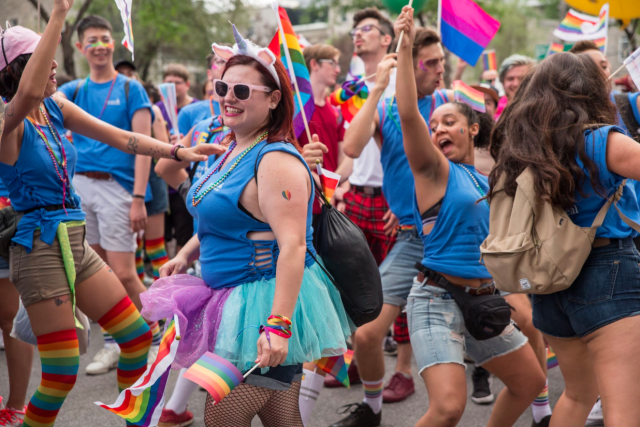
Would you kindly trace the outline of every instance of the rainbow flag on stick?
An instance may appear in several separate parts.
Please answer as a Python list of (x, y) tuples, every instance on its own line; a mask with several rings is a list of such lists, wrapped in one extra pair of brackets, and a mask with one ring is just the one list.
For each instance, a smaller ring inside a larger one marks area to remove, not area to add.
[(132, 26), (132, 0), (114, 0), (117, 6), (121, 13), (121, 17), (124, 25), (124, 29), (125, 35), (122, 41), (123, 46), (129, 50), (132, 54), (132, 60), (134, 57), (134, 40)]
[(565, 17), (561, 22), (558, 28), (554, 30), (553, 35), (562, 40), (573, 42), (585, 40), (591, 40), (595, 42), (601, 50), (606, 54), (606, 40), (608, 32), (609, 8), (609, 4), (605, 3), (602, 7), (598, 17), (584, 14), (571, 9), (569, 11)]
[(316, 361), (316, 366), (334, 377), (346, 387), (349, 388), (350, 384), (348, 373), (349, 366), (351, 365), (353, 358), (353, 350), (347, 350), (347, 352), (340, 356), (326, 357)]
[(302, 52), (298, 39), (294, 31), (290, 20), (284, 8), (278, 6), (277, 2), (273, 2), (272, 7), (277, 15), (279, 28), (268, 47), (278, 59), (283, 57), (287, 58), (283, 63), (287, 69), (290, 77), (294, 86), (295, 95), (298, 101), (295, 103), (294, 124), (294, 130), (297, 138), (305, 129), (307, 133), (308, 141), (312, 141), (312, 137), (308, 125), (308, 118), (311, 118), (315, 110), (315, 105), (310, 80), (310, 76)]
[(316, 164), (317, 172), (322, 186), (322, 190), (328, 203), (330, 202), (340, 182), (341, 175), (329, 171), (321, 167), (320, 164)]
[(178, 127), (178, 122), (177, 117), (178, 113), (177, 102), (177, 97), (175, 83), (163, 83), (158, 86), (159, 91), (166, 110), (168, 115), (169, 119), (174, 135), (180, 135)]
[(497, 63), (496, 54), (495, 50), (491, 49), (493, 50), (487, 50), (483, 51), (482, 55), (483, 63), (483, 69), (484, 71), (493, 70), (497, 71), (498, 69)]
[(164, 392), (172, 363), (178, 348), (180, 336), (177, 316), (174, 314), (174, 318), (167, 327), (159, 348), (158, 356), (154, 362), (137, 381), (133, 386), (122, 391), (114, 404), (108, 405), (101, 402), (94, 402), (99, 406), (110, 411), (124, 419), (131, 425), (147, 427), (152, 426), (157, 426), (164, 406)]
[(486, 110), (483, 93), (467, 85), (463, 82), (459, 80), (453, 81), (452, 87), (454, 91), (454, 100), (465, 103), (475, 110), (484, 113), (486, 112)]
[(438, 9), (439, 27), (441, 31), (442, 42), (449, 50), (472, 66), (476, 64), (484, 49), (488, 46), (500, 27), (500, 22), (489, 15), (479, 6), (471, 0), (439, 0)]
[(253, 370), (257, 368), (257, 364), (243, 376), (241, 372), (232, 364), (223, 358), (208, 351), (193, 365), (184, 373), (183, 377), (192, 381), (200, 385), (208, 391), (217, 404), (225, 397), (247, 377)]

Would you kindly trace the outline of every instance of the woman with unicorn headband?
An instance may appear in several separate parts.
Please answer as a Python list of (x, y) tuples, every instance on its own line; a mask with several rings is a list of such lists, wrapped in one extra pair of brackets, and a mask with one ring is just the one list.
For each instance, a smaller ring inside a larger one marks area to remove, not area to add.
[[(228, 425), (249, 427), (257, 414), (265, 426), (302, 426), (298, 401), (303, 362), (343, 354), (346, 350), (345, 340), (356, 328), (347, 316), (338, 293), (318, 263), (312, 243), (311, 213), (314, 191), (311, 173), (302, 156), (293, 131), (294, 100), (288, 75), (282, 63), (268, 50), (243, 39), (234, 27), (236, 45), (232, 48), (213, 45), (213, 51), (227, 62), (221, 78), (213, 83), (219, 99), (224, 123), (232, 131), (222, 144), (230, 147), (190, 189), (187, 199), (188, 210), (198, 221), (197, 233), (175, 258), (161, 268), (161, 278), (142, 296), (144, 315), (157, 320), (179, 314), (182, 336), (173, 367), (189, 366), (208, 350), (226, 359), (242, 371), (247, 371), (257, 363), (262, 370), (257, 370), (215, 406), (209, 394), (205, 410), (205, 425), (210, 426)], [(177, 273), (184, 272), (188, 263), (199, 256), (204, 280)]]

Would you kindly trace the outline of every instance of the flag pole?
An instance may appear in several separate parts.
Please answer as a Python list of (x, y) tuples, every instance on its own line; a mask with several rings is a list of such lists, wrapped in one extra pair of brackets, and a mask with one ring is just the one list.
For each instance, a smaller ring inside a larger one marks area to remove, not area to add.
[(611, 74), (608, 80), (610, 80), (625, 67), (625, 66), (624, 62), (622, 66), (621, 66), (616, 70), (612, 73)]
[(246, 379), (248, 375), (250, 375), (255, 369), (259, 367), (259, 364), (257, 364), (253, 367), (247, 372), (242, 376)]
[(438, 0), (437, 19), (437, 32), (438, 34), (442, 39), (441, 28), (442, 6), (441, 1), (443, 0)]
[[(400, 49), (400, 45), (401, 46), (404, 34), (404, 30), (403, 30), (400, 35), (398, 41), (397, 47), (396, 49), (396, 53), (398, 53)], [(409, 2), (408, 6), (412, 8), (412, 4), (413, 0), (409, 0)]]
[(273, 2), (272, 7), (275, 11), (278, 22), (279, 28), (279, 32), (283, 45), (288, 68), (289, 66), (290, 76), (293, 81), (301, 113), (305, 127), (306, 132), (309, 142), (312, 142), (312, 137), (310, 131), (308, 122), (301, 97), (300, 92), (294, 70), (288, 47), (286, 40), (286, 37), (282, 23), (279, 13), (278, 8), (279, 7), (277, 2)]

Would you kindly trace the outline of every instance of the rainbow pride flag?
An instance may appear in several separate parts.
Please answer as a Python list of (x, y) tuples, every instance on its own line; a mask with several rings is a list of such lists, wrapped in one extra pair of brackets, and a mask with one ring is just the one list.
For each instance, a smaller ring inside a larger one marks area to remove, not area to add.
[(481, 112), (485, 113), (486, 109), (484, 99), (484, 94), (481, 92), (467, 85), (460, 80), (453, 81), (452, 87), (454, 91), (454, 100), (465, 103), (475, 110)]
[(353, 118), (362, 107), (367, 99), (369, 94), (369, 90), (364, 81), (358, 83), (358, 79), (344, 82), (340, 89), (338, 89), (330, 95), (330, 103), (335, 106), (341, 108), (343, 120), (349, 124)]
[(483, 51), (482, 55), (483, 63), (483, 69), (484, 71), (493, 70), (497, 71), (498, 69), (497, 63), (496, 54), (495, 50), (491, 49), (493, 50), (487, 50)]
[(609, 4), (607, 3), (602, 6), (598, 17), (584, 14), (571, 9), (569, 11), (565, 17), (561, 22), (558, 28), (554, 30), (553, 35), (558, 38), (565, 41), (575, 42), (585, 40), (594, 40), (601, 50), (606, 53), (606, 40), (608, 31), (609, 9)]
[(132, 54), (132, 60), (134, 57), (134, 40), (132, 26), (132, 0), (115, 0), (116, 5), (120, 11), (122, 20), (124, 25), (124, 29), (125, 35), (122, 41), (123, 46), (129, 50)]
[(565, 45), (562, 43), (558, 43), (552, 42), (549, 46), (546, 57), (548, 57), (554, 54), (563, 52), (564, 50)]
[(322, 190), (327, 201), (330, 202), (340, 182), (341, 175), (327, 170), (321, 167), (320, 164), (317, 164), (317, 170), (320, 180), (322, 186)]
[(558, 366), (558, 363), (557, 358), (551, 347), (547, 347), (547, 369), (549, 370)]
[(175, 358), (180, 337), (177, 316), (174, 314), (174, 319), (168, 324), (159, 349), (158, 355), (153, 363), (138, 380), (133, 386), (122, 391), (114, 404), (108, 405), (101, 402), (94, 402), (99, 406), (110, 411), (124, 419), (131, 425), (147, 427), (152, 426), (157, 426), (164, 406), (164, 392), (172, 363)]
[[(310, 81), (310, 77), (301, 49), (298, 38), (295, 33), (290, 20), (284, 8), (274, 5), (273, 6), (275, 10), (276, 6), (278, 15), (284, 33), (281, 38), (279, 29), (269, 45), (269, 49), (274, 53), (277, 58), (287, 58), (282, 62), (289, 73), (291, 80), (296, 79), (305, 113), (307, 120), (310, 120), (315, 110), (315, 105)], [(298, 138), (305, 129), (304, 119), (301, 113), (301, 109), (297, 96), (294, 92), (295, 113), (294, 114), (294, 132)]]
[(471, 0), (440, 0), (441, 20), (441, 32), (442, 42), (449, 50), (472, 66), (476, 64), (484, 49), (488, 46), (500, 27), (500, 22), (489, 15), (479, 6)]
[(208, 391), (217, 404), (232, 391), (237, 386), (245, 379), (240, 371), (232, 364), (223, 358), (208, 351), (193, 365), (184, 373), (183, 377), (192, 381), (200, 385)]
[(353, 359), (353, 350), (347, 350), (347, 352), (340, 356), (326, 357), (316, 361), (316, 366), (334, 377), (346, 387), (349, 388), (350, 386), (348, 371)]

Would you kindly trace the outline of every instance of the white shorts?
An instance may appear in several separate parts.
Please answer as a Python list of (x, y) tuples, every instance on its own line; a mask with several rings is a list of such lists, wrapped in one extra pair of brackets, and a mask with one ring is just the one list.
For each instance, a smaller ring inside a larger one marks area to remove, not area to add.
[(130, 211), (134, 197), (115, 180), (98, 180), (82, 175), (76, 175), (73, 180), (74, 189), (82, 200), (82, 208), (86, 215), (86, 239), (89, 245), (99, 244), (105, 251), (135, 253), (137, 247), (136, 240), (136, 234), (131, 229)]

